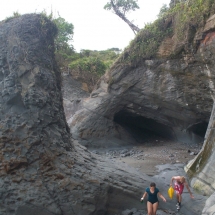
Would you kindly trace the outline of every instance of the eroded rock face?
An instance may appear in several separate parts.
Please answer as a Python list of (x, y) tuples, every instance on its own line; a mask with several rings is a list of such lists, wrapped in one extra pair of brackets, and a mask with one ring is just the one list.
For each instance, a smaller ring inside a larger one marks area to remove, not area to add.
[(207, 200), (204, 208), (202, 212), (202, 215), (209, 215), (207, 214), (212, 215), (214, 213), (215, 209), (215, 193), (211, 195)]
[[(202, 148), (202, 149), (195, 159), (192, 160), (185, 168), (186, 171), (192, 180), (191, 182), (193, 187), (200, 192), (205, 195), (209, 195), (213, 194), (210, 198), (210, 202), (208, 199), (207, 208), (210, 203), (215, 201), (215, 197), (213, 193), (215, 192), (215, 184), (214, 179), (215, 175), (215, 171), (214, 167), (215, 163), (215, 154), (214, 150), (215, 144), (214, 145), (215, 139), (215, 135), (214, 130), (215, 126), (214, 121), (215, 123), (215, 107), (213, 107), (212, 115), (211, 116), (210, 121), (205, 138), (206, 139)], [(208, 207), (207, 210), (205, 208), (204, 212), (208, 210)]]
[(90, 95), (89, 93), (84, 90), (84, 88), (83, 83), (79, 82), (73, 78), (73, 76), (69, 73), (64, 73), (62, 76), (62, 86), (63, 100), (63, 104), (65, 115), (67, 122), (73, 121), (72, 120), (72, 118), (75, 113), (76, 112), (80, 109), (81, 109), (83, 101), (84, 98), (88, 98)]
[(142, 193), (142, 187), (146, 187), (149, 183), (149, 176), (141, 175), (135, 170), (102, 158), (91, 153), (74, 141), (72, 141), (68, 126), (65, 119), (62, 102), (60, 73), (55, 63), (54, 56), (53, 38), (56, 33), (56, 28), (50, 21), (40, 15), (32, 14), (9, 20), (0, 24), (0, 93), (0, 141), (1, 152), (0, 157), (0, 215), (27, 215), (31, 214), (50, 215), (65, 215), (114, 214), (119, 210), (131, 207), (140, 207), (139, 198)]
[[(172, 38), (166, 38), (161, 44), (158, 50), (157, 57), (150, 60), (144, 60), (137, 66), (133, 66), (123, 65), (119, 63), (113, 66), (111, 70), (101, 79), (100, 86), (92, 92), (91, 99), (83, 100), (83, 107), (73, 117), (69, 124), (73, 135), (81, 139), (92, 138), (108, 137), (107, 141), (112, 138), (116, 138), (126, 141), (128, 138), (131, 143), (133, 138), (124, 137), (125, 130), (130, 132), (132, 136), (137, 136), (135, 132), (139, 129), (144, 135), (150, 131), (168, 138), (188, 143), (203, 143), (213, 104), (214, 94), (215, 90), (214, 85), (214, 40), (215, 36), (214, 27), (215, 19), (212, 15), (208, 20), (203, 28), (198, 30), (194, 36), (192, 43), (196, 45), (191, 54), (190, 50), (180, 55), (175, 55), (175, 59), (169, 58), (172, 53), (178, 53), (178, 49), (186, 49), (184, 44), (178, 44), (175, 34)], [(102, 140), (94, 145), (99, 146), (103, 144)], [(143, 142), (138, 134), (139, 136), (135, 138)], [(90, 143), (86, 143), (88, 146), (93, 145)]]
[[(214, 129), (215, 125), (214, 123), (215, 121), (215, 107), (213, 104), (213, 107), (205, 139), (204, 144), (201, 151), (196, 158), (191, 161), (185, 168), (186, 171), (192, 180), (191, 182), (193, 187), (197, 190), (205, 195), (211, 195), (207, 201), (204, 209), (202, 214), (214, 214), (214, 210), (215, 194), (214, 196), (215, 189), (215, 185), (214, 181), (215, 175), (215, 171), (214, 167), (215, 163), (215, 155), (214, 151), (215, 143), (214, 145), (215, 137)], [(205, 39), (202, 41), (200, 49), (201, 52), (207, 53), (206, 57), (203, 55), (207, 66), (209, 62), (209, 64), (213, 64), (215, 54), (214, 50), (215, 44), (215, 32), (211, 30), (214, 29), (215, 23), (215, 16), (211, 16), (205, 26), (204, 30), (206, 34)], [(208, 74), (213, 77), (214, 71), (214, 67), (208, 67)], [(210, 83), (211, 87), (214, 88), (214, 83), (212, 78)], [(214, 94), (211, 95), (214, 101)]]
[[(143, 132), (148, 130), (168, 138), (190, 143), (200, 143), (204, 141), (204, 137), (212, 110), (214, 89), (214, 72), (213, 74), (214, 63), (213, 56), (209, 57), (213, 50), (213, 43), (206, 47), (203, 40), (198, 50), (192, 58), (176, 59), (160, 59), (144, 60), (140, 66), (136, 68), (130, 67), (114, 67), (101, 81), (100, 87), (91, 94), (91, 99), (84, 101), (84, 108), (74, 115), (71, 123), (69, 123), (72, 133), (80, 138), (99, 137), (104, 136), (121, 138), (121, 127), (130, 131), (139, 129)], [(164, 51), (169, 47), (162, 44)]]
[[(206, 204), (202, 214), (210, 214), (214, 213), (214, 195), (215, 187), (214, 180), (215, 176), (214, 167), (215, 163), (214, 144), (214, 107), (212, 111), (215, 90), (214, 86), (215, 82), (214, 64), (215, 60), (215, 33), (214, 28), (215, 18), (213, 15), (207, 22), (204, 28), (197, 32), (194, 38), (194, 44), (198, 44), (197, 50), (190, 55), (186, 55), (182, 58), (174, 59), (166, 59), (160, 57), (165, 57), (171, 53), (175, 48), (173, 39), (168, 39), (161, 44), (158, 54), (160, 58), (148, 60), (143, 60), (142, 64), (138, 67), (120, 66), (114, 66), (111, 71), (104, 76), (100, 83), (100, 87), (91, 94), (91, 98), (84, 102), (85, 107), (73, 116), (73, 120), (70, 124), (71, 131), (79, 138), (96, 138), (108, 136), (108, 138), (115, 137), (126, 140), (121, 134), (122, 128), (130, 131), (138, 129), (153, 131), (164, 135), (169, 138), (174, 138), (180, 141), (197, 143), (205, 141), (202, 150), (196, 158), (186, 166), (186, 170), (192, 179), (192, 186), (201, 192), (205, 195), (211, 195)], [(89, 114), (88, 109), (94, 110), (95, 114)]]

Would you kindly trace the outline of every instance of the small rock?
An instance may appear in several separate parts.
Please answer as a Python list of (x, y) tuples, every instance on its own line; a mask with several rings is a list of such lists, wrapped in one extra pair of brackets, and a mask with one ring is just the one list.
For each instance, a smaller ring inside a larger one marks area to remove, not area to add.
[(98, 151), (94, 150), (93, 152), (92, 150), (92, 153), (97, 154), (99, 154)]
[(125, 215), (132, 215), (134, 213), (130, 210), (128, 209), (124, 211), (120, 214)]
[(126, 149), (123, 150), (119, 153), (124, 154), (128, 152), (128, 150)]

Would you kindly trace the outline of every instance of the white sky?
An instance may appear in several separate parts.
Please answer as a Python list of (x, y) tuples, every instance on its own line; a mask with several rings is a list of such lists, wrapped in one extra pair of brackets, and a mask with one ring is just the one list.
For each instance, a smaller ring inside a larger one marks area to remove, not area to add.
[[(115, 47), (116, 48), (124, 49), (134, 37), (134, 34), (126, 23), (111, 12), (103, 9), (104, 6), (109, 0), (8, 0), (1, 3), (0, 12), (0, 20), (13, 15), (13, 12), (18, 12), (22, 14), (38, 12), (45, 10), (50, 14), (51, 9), (57, 17), (58, 12), (67, 22), (74, 24), (74, 35), (72, 44), (78, 52), (82, 49), (99, 50), (104, 50)], [(155, 20), (163, 4), (169, 5), (170, 0), (139, 0), (138, 2), (140, 9), (131, 13), (127, 16), (129, 20), (133, 20), (133, 23), (140, 28), (143, 28), (145, 24)]]

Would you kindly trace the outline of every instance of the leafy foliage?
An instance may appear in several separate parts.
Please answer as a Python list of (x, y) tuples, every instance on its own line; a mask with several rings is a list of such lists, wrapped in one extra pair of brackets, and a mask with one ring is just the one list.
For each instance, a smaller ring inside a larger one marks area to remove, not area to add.
[(162, 4), (164, 5), (162, 6), (158, 15), (158, 18), (162, 18), (163, 14), (165, 17), (166, 12), (170, 9), (169, 8), (166, 4)]
[(154, 23), (150, 23), (146, 25), (144, 29), (140, 31), (133, 41), (132, 41), (122, 54), (119, 59), (120, 64), (125, 64), (131, 66), (136, 66), (144, 59), (150, 59), (154, 56), (156, 55), (158, 48), (165, 37), (172, 35), (172, 28), (166, 28), (164, 19), (157, 19)]
[(69, 64), (69, 68), (73, 70), (77, 70), (84, 71), (91, 73), (94, 73), (95, 75), (100, 77), (100, 76), (104, 74), (106, 70), (107, 70), (117, 57), (118, 55), (116, 52), (109, 49), (110, 50), (102, 51), (97, 51), (85, 50), (81, 50), (81, 51), (78, 58), (77, 54), (76, 57), (77, 59), (73, 61)]
[(74, 79), (78, 79), (79, 80), (83, 83), (87, 83), (89, 92), (91, 92), (99, 79), (105, 72), (111, 66), (118, 56), (120, 50), (117, 48), (113, 48), (108, 50), (102, 51), (83, 50), (82, 49), (80, 53), (76, 53), (72, 55), (73, 59), (69, 65), (70, 73), (73, 77)]
[(99, 51), (83, 50), (79, 53), (75, 52), (74, 47), (70, 44), (72, 40), (73, 36), (73, 32), (74, 26), (70, 23), (66, 22), (65, 19), (59, 16), (56, 19), (51, 12), (48, 16), (46, 12), (43, 12), (43, 14), (54, 22), (58, 29), (58, 35), (55, 40), (56, 52), (56, 59), (61, 68), (65, 70), (65, 69), (69, 68), (72, 74), (78, 74), (84, 79), (92, 79), (89, 77), (94, 75), (93, 82), (89, 84), (95, 84), (94, 82), (97, 81), (99, 77), (105, 73), (106, 69), (108, 69), (115, 59), (117, 58), (118, 54), (116, 54), (117, 48), (113, 48), (113, 50)]
[[(54, 32), (48, 32), (51, 37), (55, 37), (55, 54), (56, 60), (62, 71), (69, 71), (71, 75), (75, 78), (76, 77), (83, 82), (88, 84), (89, 91), (91, 91), (93, 87), (98, 80), (113, 63), (119, 55), (119, 53), (122, 51), (117, 48), (113, 48), (106, 50), (102, 51), (82, 50), (78, 54), (73, 47), (72, 42), (74, 31), (73, 33), (74, 27), (72, 23), (68, 23), (65, 19), (58, 15), (58, 17), (55, 17), (52, 12), (48, 15), (46, 11), (42, 11), (40, 18), (40, 23), (41, 31), (47, 33), (47, 23), (54, 23), (53, 28), (54, 26)], [(22, 15), (17, 12), (13, 12), (13, 16), (6, 18), (5, 22), (20, 16)]]
[(52, 21), (56, 26), (58, 30), (58, 33), (55, 39), (55, 51), (56, 59), (60, 67), (66, 67), (66, 66), (70, 60), (72, 54), (73, 55), (75, 53), (74, 46), (73, 48), (72, 42), (74, 31), (74, 27), (72, 23), (69, 23), (63, 18), (58, 14), (58, 17), (55, 17), (52, 12), (49, 14), (48, 15), (46, 11), (41, 12), (42, 16), (46, 17)]
[(139, 7), (137, 3), (138, 0), (109, 0), (109, 1), (104, 7), (104, 9), (109, 10), (111, 10), (119, 17), (125, 22), (127, 23), (130, 28), (131, 28), (134, 33), (135, 34), (141, 30), (130, 21), (126, 18), (126, 13), (130, 12), (135, 10), (140, 8)]
[(22, 15), (17, 11), (12, 13), (14, 14), (13, 15), (9, 17), (7, 17), (5, 18), (5, 22), (6, 22), (14, 18), (16, 18)]
[(60, 17), (56, 17), (58, 18), (54, 18), (53, 21), (56, 25), (58, 29), (58, 35), (55, 42), (56, 44), (56, 50), (63, 49), (71, 47), (72, 49), (72, 46), (68, 44), (72, 41), (72, 40), (74, 32), (73, 31), (74, 27), (72, 23), (70, 23), (66, 22), (64, 18)]
[[(169, 8), (165, 4), (161, 9), (157, 20), (153, 23), (147, 24), (144, 29), (141, 30), (136, 37), (125, 50), (119, 58), (116, 65), (123, 65), (136, 66), (141, 63), (142, 59), (150, 59), (156, 57), (157, 52), (160, 45), (164, 38), (174, 36), (177, 43), (183, 46), (192, 43), (193, 38), (198, 29), (202, 28), (206, 22), (209, 17), (215, 13), (215, 0), (181, 0), (175, 1), (176, 3)], [(171, 24), (167, 24), (166, 20), (170, 20), (169, 23)], [(174, 53), (173, 54), (168, 57), (173, 57)], [(174, 54), (180, 54), (179, 52)], [(189, 46), (187, 49), (189, 50)]]
[(58, 14), (58, 17), (55, 17), (52, 12), (49, 14), (48, 15), (46, 11), (43, 11), (41, 14), (51, 20), (56, 26), (58, 30), (58, 34), (55, 40), (55, 45), (57, 50), (65, 49), (64, 50), (71, 48), (72, 50), (73, 48), (73, 46), (71, 44), (73, 37), (74, 31), (73, 33), (74, 28), (73, 24), (68, 22)]
[[(127, 12), (132, 11), (136, 11), (134, 10), (139, 9), (139, 7), (137, 3), (138, 0), (113, 0), (113, 3), (121, 13), (125, 15)], [(104, 9), (109, 10), (113, 10), (113, 8), (111, 2), (108, 2), (104, 7)]]
[(166, 15), (171, 15), (175, 17), (175, 32), (178, 37), (179, 40), (184, 40), (186, 35), (184, 33), (189, 26), (191, 26), (196, 29), (198, 29), (203, 26), (210, 15), (214, 14), (215, 10), (215, 2), (212, 0), (191, 0), (183, 2), (178, 2), (175, 6), (168, 11)]

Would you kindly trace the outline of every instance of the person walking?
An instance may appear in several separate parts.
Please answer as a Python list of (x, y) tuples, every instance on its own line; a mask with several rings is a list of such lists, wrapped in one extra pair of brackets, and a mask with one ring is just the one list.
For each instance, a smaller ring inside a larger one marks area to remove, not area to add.
[(192, 194), (184, 176), (174, 176), (171, 178), (171, 182), (170, 185), (171, 187), (174, 181), (174, 189), (176, 193), (177, 202), (176, 206), (178, 211), (180, 209), (182, 200), (182, 195), (184, 187), (184, 185), (185, 185), (187, 189), (190, 194), (190, 197), (193, 198), (195, 197)]
[(140, 201), (143, 201), (146, 196), (148, 196), (147, 201), (147, 207), (148, 215), (156, 215), (156, 213), (158, 206), (159, 201), (158, 200), (158, 195), (165, 203), (166, 201), (165, 197), (161, 194), (158, 188), (156, 188), (156, 185), (153, 181), (150, 185), (150, 187), (146, 188), (146, 189)]

